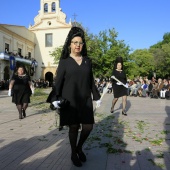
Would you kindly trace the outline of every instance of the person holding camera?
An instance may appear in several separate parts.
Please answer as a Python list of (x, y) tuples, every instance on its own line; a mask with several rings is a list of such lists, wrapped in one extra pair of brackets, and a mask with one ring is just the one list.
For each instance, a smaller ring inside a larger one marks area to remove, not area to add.
[[(92, 69), (92, 64), (91, 60), (87, 56), (87, 51), (84, 32), (82, 28), (76, 27), (72, 27), (69, 32), (62, 50), (61, 56), (58, 67), (56, 79), (54, 87), (52, 94), (48, 97), (47, 102), (51, 102), (55, 108), (60, 108), (60, 126), (65, 126), (65, 125), (69, 127), (69, 137), (71, 148), (71, 159), (74, 165), (78, 167), (82, 167), (82, 162), (86, 162), (86, 156), (83, 151), (82, 148), (91, 131), (93, 128), (94, 121), (93, 104), (93, 100), (95, 101), (98, 108), (101, 103), (100, 99), (100, 95), (95, 85)], [(78, 131), (80, 127), (80, 123), (82, 125), (79, 140), (78, 139)]]

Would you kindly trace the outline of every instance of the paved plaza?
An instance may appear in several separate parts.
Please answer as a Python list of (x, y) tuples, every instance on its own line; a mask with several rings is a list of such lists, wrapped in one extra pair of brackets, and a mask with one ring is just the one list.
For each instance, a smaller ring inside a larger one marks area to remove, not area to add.
[(83, 163), (83, 166), (79, 168), (73, 165), (70, 159), (70, 148), (68, 136), (68, 128), (66, 127), (60, 132), (56, 126), (56, 122), (58, 118), (57, 114), (49, 109), (43, 110), (33, 105), (27, 109), (27, 117), (22, 120), (18, 120), (18, 113), (15, 105), (11, 101), (11, 97), (7, 97), (7, 91), (1, 91), (0, 94), (0, 170), (75, 170), (79, 169), (86, 170), (162, 170), (170, 170), (170, 101), (163, 99), (155, 99), (136, 97), (128, 97), (127, 106), (128, 117), (121, 114), (121, 97), (117, 102), (114, 113), (110, 114), (111, 101), (113, 97), (112, 94), (105, 94), (101, 107), (95, 111), (95, 118), (96, 122), (93, 130), (84, 147), (84, 151), (87, 157), (87, 162)]

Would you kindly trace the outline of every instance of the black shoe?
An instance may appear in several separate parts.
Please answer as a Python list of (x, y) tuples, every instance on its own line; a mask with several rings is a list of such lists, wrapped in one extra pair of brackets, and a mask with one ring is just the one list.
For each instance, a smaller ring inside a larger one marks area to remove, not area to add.
[(77, 153), (79, 158), (82, 162), (86, 162), (86, 156), (83, 152), (82, 150), (77, 150)]
[(111, 113), (115, 112), (114, 111), (111, 106), (110, 114)]
[(22, 110), (23, 114), (24, 119), (26, 117), (26, 113), (24, 109)]
[(19, 114), (19, 119), (23, 119), (24, 117), (23, 118), (22, 114)]
[(60, 132), (63, 128), (63, 126), (59, 126), (59, 130)]
[(127, 116), (126, 112), (124, 111), (122, 111), (122, 115)]
[(77, 155), (77, 154), (73, 155), (72, 154), (71, 159), (72, 161), (75, 166), (80, 167), (82, 166), (82, 164), (80, 160)]

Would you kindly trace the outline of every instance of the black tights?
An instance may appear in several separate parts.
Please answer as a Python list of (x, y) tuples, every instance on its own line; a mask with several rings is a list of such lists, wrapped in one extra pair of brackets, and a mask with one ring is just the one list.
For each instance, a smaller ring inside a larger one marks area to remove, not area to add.
[(22, 109), (25, 110), (27, 109), (28, 105), (28, 103), (25, 103), (21, 104), (17, 104), (16, 106), (18, 110), (20, 116), (21, 114), (22, 116)]
[(72, 153), (72, 154), (76, 154), (76, 150), (79, 149), (77, 150), (82, 151), (82, 147), (84, 143), (88, 137), (90, 133), (93, 128), (93, 124), (82, 124), (82, 128), (80, 136), (78, 143), (77, 145), (78, 132), (80, 125), (78, 124), (76, 125), (70, 125), (69, 128), (69, 137)]

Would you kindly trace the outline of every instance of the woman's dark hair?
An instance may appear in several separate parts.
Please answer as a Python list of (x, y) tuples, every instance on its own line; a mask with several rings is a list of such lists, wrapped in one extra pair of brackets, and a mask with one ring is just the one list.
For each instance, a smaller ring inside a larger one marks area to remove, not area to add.
[(87, 56), (87, 50), (86, 46), (85, 37), (83, 29), (82, 29), (78, 27), (72, 27), (68, 34), (66, 39), (65, 42), (64, 46), (63, 47), (60, 59), (64, 59), (68, 57), (69, 57), (70, 53), (70, 48), (71, 40), (75, 37), (77, 36), (82, 38), (82, 40), (84, 44), (82, 48), (81, 55), (83, 56)]
[(123, 69), (123, 59), (120, 55), (119, 57), (117, 57), (114, 63), (114, 70), (117, 69), (117, 64), (120, 63), (122, 64), (122, 71)]

